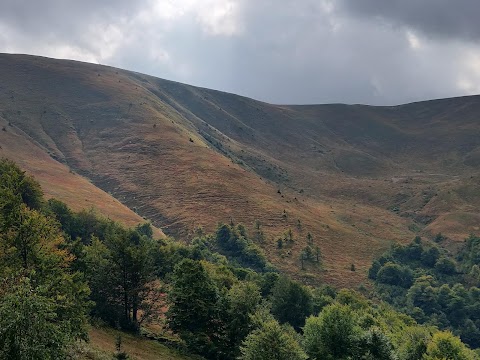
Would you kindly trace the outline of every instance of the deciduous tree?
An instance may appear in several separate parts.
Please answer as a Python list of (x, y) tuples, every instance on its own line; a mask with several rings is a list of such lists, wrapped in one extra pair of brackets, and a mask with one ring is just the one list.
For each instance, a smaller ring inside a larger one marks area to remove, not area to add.
[(274, 319), (265, 323), (258, 329), (249, 334), (242, 346), (240, 360), (304, 360), (308, 358), (294, 337), (283, 329)]

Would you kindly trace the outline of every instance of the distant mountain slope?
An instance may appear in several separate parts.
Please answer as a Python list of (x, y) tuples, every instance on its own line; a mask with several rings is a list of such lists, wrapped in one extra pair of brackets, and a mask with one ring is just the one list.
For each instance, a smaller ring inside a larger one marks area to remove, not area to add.
[[(456, 241), (479, 229), (480, 97), (469, 97), (431, 101), (392, 107), (376, 107), (360, 105), (340, 105), (284, 106), (267, 104), (243, 97), (177, 83), (123, 70), (91, 64), (21, 55), (0, 55), (0, 117), (27, 140), (20, 146), (25, 154), (37, 146), (54, 159), (89, 179), (96, 185), (170, 234), (187, 241), (199, 225), (211, 231), (218, 221), (242, 222), (252, 229), (255, 219), (260, 221), (267, 236), (261, 245), (275, 265), (293, 275), (313, 281), (321, 279), (340, 285), (352, 286), (362, 281), (372, 256), (380, 252), (393, 241), (409, 241), (416, 233), (432, 235), (441, 231)], [(311, 263), (302, 272), (299, 258), (309, 232), (313, 235), (314, 245), (320, 247), (324, 261), (322, 269)], [(277, 239), (289, 228), (293, 230), (295, 242), (287, 248), (277, 249)], [(11, 151), (8, 156), (14, 159), (20, 155)], [(59, 186), (50, 186), (48, 191), (53, 192)], [(29, 164), (36, 164), (35, 158), (29, 158)], [(13, 131), (7, 124), (5, 133)]]
[[(14, 159), (19, 166), (33, 176), (41, 185), (47, 198), (53, 197), (65, 202), (75, 211), (94, 208), (100, 211), (102, 215), (129, 226), (133, 226), (146, 222), (143, 218), (121, 203), (113, 197), (94, 185), (85, 178), (77, 174), (51, 157), (28, 136), (14, 125), (6, 120), (0, 115), (0, 157)], [(154, 228), (155, 235), (161, 238), (165, 236), (160, 229)]]

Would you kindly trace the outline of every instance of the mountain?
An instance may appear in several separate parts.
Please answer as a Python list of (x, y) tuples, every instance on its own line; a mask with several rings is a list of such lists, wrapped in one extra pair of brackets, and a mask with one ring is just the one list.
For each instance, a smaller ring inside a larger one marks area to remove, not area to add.
[[(480, 97), (476, 96), (428, 101), (396, 106), (381, 107), (337, 104), (300, 106), (268, 104), (232, 94), (191, 86), (106, 66), (23, 55), (1, 54), (0, 59), (0, 155), (12, 158), (41, 182), (48, 196), (55, 196), (76, 209), (93, 206), (114, 219), (131, 224), (147, 219), (167, 234), (188, 242), (198, 226), (212, 232), (218, 222), (242, 222), (253, 233), (256, 219), (261, 223), (266, 238), (258, 243), (276, 267), (308, 282), (326, 281), (339, 286), (354, 286), (364, 281), (372, 258), (382, 252), (394, 241), (409, 242), (417, 234), (431, 238), (439, 232), (448, 237), (445, 246), (453, 247), (467, 235), (480, 230)], [(313, 236), (313, 246), (318, 246), (322, 254), (322, 266), (309, 262), (301, 269), (300, 254), (306, 245), (308, 232)], [(289, 229), (293, 231), (294, 242), (279, 249), (277, 241)]]

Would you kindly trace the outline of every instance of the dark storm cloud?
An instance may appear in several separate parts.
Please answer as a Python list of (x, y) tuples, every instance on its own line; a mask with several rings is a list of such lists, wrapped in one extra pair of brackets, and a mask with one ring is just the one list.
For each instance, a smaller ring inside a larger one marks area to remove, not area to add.
[(426, 0), (415, 2), (411, 1), (337, 0), (145, 0), (138, 1), (116, 0), (93, 1), (53, 0), (36, 1), (18, 0), (2, 0), (0, 4), (0, 51), (26, 53), (96, 62), (129, 69), (183, 82), (236, 93), (275, 103), (319, 103), (332, 102), (392, 104), (424, 99), (468, 94), (480, 91), (480, 48), (472, 40), (478, 32), (473, 2), (463, 0), (447, 7), (447, 1)]
[(327, 6), (318, 1), (283, 1), (281, 8), (276, 1), (264, 0), (245, 9), (246, 33), (236, 41), (235, 69), (241, 69), (243, 75), (235, 77), (232, 81), (240, 91), (271, 102), (284, 103), (303, 103), (336, 102), (387, 104), (455, 95), (457, 76), (457, 52), (444, 53), (444, 47), (428, 46), (421, 50), (413, 48), (405, 31), (397, 31), (388, 26), (380, 26), (364, 19), (344, 15), (341, 9)]
[(373, 17), (379, 17), (398, 25), (405, 25), (419, 30), (431, 36), (438, 36), (450, 38), (457, 38), (478, 41), (480, 38), (480, 23), (478, 19), (480, 12), (480, 2), (476, 0), (406, 0), (396, 1), (374, 0), (339, 0), (338, 5), (351, 12), (352, 14)]

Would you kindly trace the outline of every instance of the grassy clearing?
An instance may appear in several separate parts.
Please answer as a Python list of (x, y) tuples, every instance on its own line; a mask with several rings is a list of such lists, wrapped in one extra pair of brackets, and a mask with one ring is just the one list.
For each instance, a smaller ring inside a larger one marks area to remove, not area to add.
[(79, 360), (111, 360), (116, 348), (116, 342), (119, 335), (122, 340), (122, 350), (126, 352), (132, 360), (200, 360), (200, 357), (192, 356), (183, 354), (176, 350), (163, 345), (156, 341), (136, 336), (108, 328), (94, 328), (92, 327), (89, 332), (90, 341), (87, 343), (80, 343), (75, 347), (74, 354), (74, 359)]

